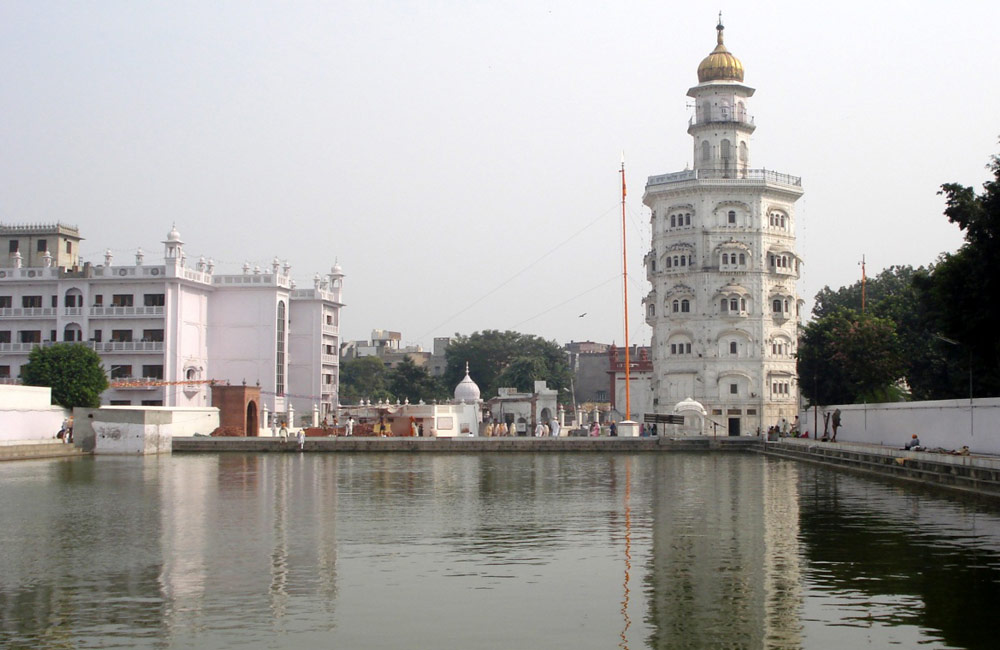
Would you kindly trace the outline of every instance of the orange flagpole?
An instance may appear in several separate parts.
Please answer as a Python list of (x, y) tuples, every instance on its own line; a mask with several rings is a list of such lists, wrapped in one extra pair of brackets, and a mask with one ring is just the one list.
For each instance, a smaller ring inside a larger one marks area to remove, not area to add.
[(623, 284), (624, 306), (625, 346), (625, 407), (626, 421), (631, 421), (630, 402), (630, 360), (629, 335), (627, 273), (626, 236), (626, 188), (624, 158), (623, 152), (621, 166), (622, 192), (622, 240), (623, 262)]
[(866, 306), (866, 277), (865, 260), (865, 256), (863, 255), (861, 263), (862, 277), (861, 281), (862, 297), (862, 314), (866, 313), (865, 312)]

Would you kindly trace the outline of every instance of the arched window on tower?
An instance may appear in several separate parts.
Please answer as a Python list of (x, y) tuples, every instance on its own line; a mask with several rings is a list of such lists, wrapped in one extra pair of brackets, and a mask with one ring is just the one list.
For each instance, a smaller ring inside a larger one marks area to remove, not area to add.
[(702, 151), (702, 161), (706, 162), (710, 161), (711, 157), (711, 147), (710, 143), (706, 140), (704, 140), (701, 145)]
[(681, 312), (684, 313), (689, 313), (690, 311), (690, 301), (687, 299), (683, 299), (681, 302)]
[(727, 139), (723, 139), (720, 144), (720, 153), (722, 160), (724, 166), (728, 166), (731, 161), (732, 156), (731, 147), (731, 142)]
[(736, 223), (736, 213), (734, 210), (730, 210), (729, 212), (728, 210), (728, 224), (735, 225)]

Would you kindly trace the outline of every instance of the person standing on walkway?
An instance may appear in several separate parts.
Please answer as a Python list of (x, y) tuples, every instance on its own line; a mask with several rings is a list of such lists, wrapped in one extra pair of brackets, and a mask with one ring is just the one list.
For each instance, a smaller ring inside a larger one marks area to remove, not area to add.
[(352, 436), (355, 423), (353, 416), (350, 416), (346, 424), (346, 436)]
[(279, 436), (280, 436), (282, 440), (287, 441), (288, 435), (288, 431), (286, 422), (282, 422), (279, 432)]
[(543, 423), (539, 422), (536, 424), (535, 433), (535, 437), (541, 437), (544, 433), (544, 428)]
[(841, 425), (841, 413), (840, 409), (836, 409), (832, 416), (832, 428), (833, 430), (832, 441), (836, 442), (837, 433)]
[(304, 429), (300, 428), (296, 434), (297, 438), (298, 446), (299, 451), (303, 451), (304, 447), (305, 437)]
[(551, 422), (550, 428), (552, 437), (560, 437), (560, 427), (559, 423), (557, 419), (553, 418)]

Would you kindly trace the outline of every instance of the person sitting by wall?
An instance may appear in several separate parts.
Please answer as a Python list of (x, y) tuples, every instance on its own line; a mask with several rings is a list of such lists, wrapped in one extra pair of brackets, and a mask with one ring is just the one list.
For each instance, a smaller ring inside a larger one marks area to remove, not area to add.
[(907, 450), (916, 450), (916, 448), (920, 447), (920, 441), (917, 434), (912, 434), (910, 441), (905, 444), (904, 449)]

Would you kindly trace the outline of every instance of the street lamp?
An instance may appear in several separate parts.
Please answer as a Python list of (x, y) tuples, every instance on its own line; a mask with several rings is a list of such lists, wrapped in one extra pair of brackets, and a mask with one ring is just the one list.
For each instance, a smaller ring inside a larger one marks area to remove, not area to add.
[(970, 428), (970, 437), (974, 435), (973, 400), (973, 369), (972, 365), (973, 357), (973, 352), (971, 347), (958, 341), (953, 340), (938, 334), (934, 334), (934, 337), (950, 345), (959, 346), (965, 345), (969, 352), (969, 360), (968, 364), (969, 376)]

